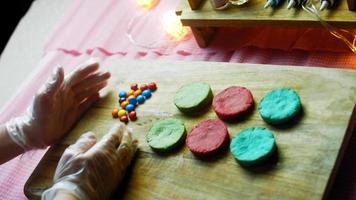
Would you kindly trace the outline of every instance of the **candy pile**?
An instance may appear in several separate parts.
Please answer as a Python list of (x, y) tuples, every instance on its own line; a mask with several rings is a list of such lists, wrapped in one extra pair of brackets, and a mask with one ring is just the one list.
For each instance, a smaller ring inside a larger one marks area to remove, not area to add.
[(120, 108), (115, 108), (112, 112), (112, 116), (115, 118), (119, 118), (121, 122), (127, 123), (129, 120), (133, 121), (137, 119), (137, 115), (136, 114), (135, 109), (139, 104), (143, 104), (145, 101), (151, 97), (153, 90), (154, 92), (157, 88), (156, 83), (153, 82), (148, 84), (142, 84), (139, 88), (137, 83), (131, 85), (131, 89), (127, 92), (123, 91), (121, 91), (118, 93)]

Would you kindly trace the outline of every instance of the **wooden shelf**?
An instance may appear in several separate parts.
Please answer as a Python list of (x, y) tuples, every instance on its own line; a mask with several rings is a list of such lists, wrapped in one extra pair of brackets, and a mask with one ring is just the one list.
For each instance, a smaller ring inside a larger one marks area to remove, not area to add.
[[(280, 7), (273, 9), (272, 8), (264, 9), (263, 7), (266, 2), (265, 0), (251, 0), (245, 5), (239, 7), (233, 6), (226, 10), (220, 11), (214, 10), (208, 0), (201, 1), (199, 6), (194, 11), (190, 6), (188, 0), (182, 0), (176, 12), (180, 15), (183, 25), (193, 27), (192, 30), (200, 47), (206, 47), (212, 38), (213, 34), (208, 30), (208, 34), (201, 34), (206, 32), (207, 27), (211, 30), (212, 27), (218, 28), (221, 27), (240, 27), (266, 26), (289, 27), (321, 27), (320, 22), (316, 20), (313, 16), (301, 9), (287, 9), (287, 1), (283, 2)], [(356, 12), (348, 10), (347, 0), (340, 0), (339, 4), (330, 10), (325, 10), (321, 12), (321, 17), (330, 24), (337, 27), (348, 28), (356, 28)], [(203, 36), (206, 38), (198, 38), (195, 36)], [(315, 3), (319, 8), (319, 3)]]

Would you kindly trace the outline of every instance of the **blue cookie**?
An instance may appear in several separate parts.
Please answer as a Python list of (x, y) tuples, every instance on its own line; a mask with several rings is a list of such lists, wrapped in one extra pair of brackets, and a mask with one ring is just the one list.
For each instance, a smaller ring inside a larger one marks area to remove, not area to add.
[(264, 121), (270, 124), (280, 124), (288, 121), (295, 117), (301, 109), (301, 102), (299, 97), (297, 93), (293, 90), (289, 88), (279, 88), (271, 91), (264, 96), (261, 101), (258, 108), (260, 114)]
[(268, 160), (275, 151), (276, 147), (275, 139), (272, 132), (265, 128), (259, 127), (249, 128), (245, 129), (239, 133), (232, 140), (230, 146), (230, 150), (233, 155), (238, 162), (243, 166), (254, 166), (259, 165), (263, 163)]

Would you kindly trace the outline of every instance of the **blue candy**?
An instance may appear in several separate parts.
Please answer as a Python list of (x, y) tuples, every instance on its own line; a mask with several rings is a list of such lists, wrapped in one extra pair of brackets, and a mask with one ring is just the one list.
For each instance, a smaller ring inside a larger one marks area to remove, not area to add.
[(129, 104), (136, 105), (137, 103), (137, 102), (136, 98), (132, 97), (128, 99)]
[(142, 93), (142, 94), (146, 99), (151, 97), (151, 90), (147, 89), (148, 90), (144, 90)]
[(130, 112), (134, 110), (135, 106), (132, 104), (128, 104), (125, 109), (126, 109), (127, 112)]
[(118, 95), (120, 99), (121, 98), (125, 98), (127, 95), (128, 94), (124, 91), (120, 91)]
[(136, 98), (136, 99), (138, 102), (138, 103), (142, 104), (145, 100), (144, 96), (140, 95), (139, 94)]

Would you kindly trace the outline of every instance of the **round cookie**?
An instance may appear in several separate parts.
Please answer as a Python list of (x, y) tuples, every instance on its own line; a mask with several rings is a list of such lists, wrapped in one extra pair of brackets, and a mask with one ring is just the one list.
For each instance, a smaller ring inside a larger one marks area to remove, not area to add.
[(215, 153), (228, 144), (229, 140), (229, 136), (227, 128), (223, 122), (219, 120), (215, 119), (210, 119), (201, 122), (192, 129), (188, 135), (186, 141), (187, 146), (194, 155), (201, 156), (207, 156)]
[(275, 139), (272, 132), (265, 128), (259, 127), (249, 128), (245, 129), (239, 133), (232, 140), (230, 146), (230, 150), (233, 155), (238, 162), (243, 166), (254, 166), (259, 165), (268, 160), (273, 153), (276, 147)]
[(179, 110), (185, 113), (193, 113), (199, 111), (203, 109), (210, 104), (213, 96), (212, 91), (209, 85), (204, 83), (193, 83), (182, 86), (176, 93), (174, 99), (174, 103)]
[(216, 95), (213, 100), (213, 108), (216, 113), (220, 119), (225, 120), (231, 120), (245, 113), (250, 109), (251, 109), (254, 103), (252, 94), (251, 93), (247, 88), (243, 87), (236, 86), (232, 86), (230, 87), (225, 89)]
[(301, 109), (301, 102), (299, 97), (297, 93), (293, 90), (289, 88), (279, 88), (271, 91), (266, 94), (262, 99), (259, 105), (258, 109), (260, 114), (264, 121), (270, 124), (280, 124), (288, 121), (296, 116)]
[(183, 123), (179, 120), (177, 119), (169, 118), (167, 119), (161, 120), (155, 123), (151, 128), (146, 136), (146, 139), (149, 145), (153, 150), (157, 151), (161, 151), (161, 152), (170, 150), (177, 146), (180, 143), (185, 140), (185, 127)]

